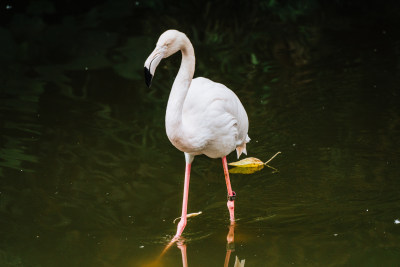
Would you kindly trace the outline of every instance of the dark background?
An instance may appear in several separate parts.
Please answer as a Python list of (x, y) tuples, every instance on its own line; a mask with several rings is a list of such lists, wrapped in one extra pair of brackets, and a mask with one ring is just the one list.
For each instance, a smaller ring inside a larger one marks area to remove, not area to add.
[[(158, 68), (151, 89), (145, 86), (143, 74), (144, 61), (153, 49), (160, 34), (168, 29), (177, 29), (187, 34), (194, 46), (196, 55), (196, 76), (203, 76), (225, 84), (237, 94), (246, 108), (250, 121), (249, 134), (252, 140), (248, 147), (249, 155), (266, 160), (278, 151), (283, 151), (272, 163), (280, 172), (274, 173), (266, 168), (250, 176), (232, 175), (233, 189), (239, 194), (236, 206), (239, 222), (236, 231), (236, 255), (246, 259), (246, 266), (365, 266), (396, 266), (400, 260), (399, 245), (400, 194), (399, 190), (400, 78), (400, 4), (388, 1), (135, 1), (10, 1), (0, 2), (0, 266), (140, 266), (156, 257), (175, 232), (176, 226), (170, 222), (180, 214), (184, 164), (183, 155), (168, 142), (164, 127), (165, 108), (171, 86), (179, 67), (180, 55), (175, 55), (162, 62)], [(189, 212), (203, 211), (202, 215), (189, 220), (186, 232), (189, 266), (221, 266), (224, 260), (227, 229), (226, 193), (220, 161), (197, 156), (192, 169)], [(180, 251), (174, 247), (165, 257), (165, 266), (180, 266)], [(236, 161), (232, 152), (227, 161)]]

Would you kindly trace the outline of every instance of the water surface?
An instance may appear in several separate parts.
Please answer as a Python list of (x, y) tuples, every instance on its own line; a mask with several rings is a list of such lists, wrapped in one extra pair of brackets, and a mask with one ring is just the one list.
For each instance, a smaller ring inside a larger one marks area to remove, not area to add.
[[(229, 229), (229, 216), (226, 206), (226, 190), (221, 161), (201, 156), (196, 157), (192, 167), (188, 213), (202, 211), (201, 215), (190, 219), (184, 233), (184, 242), (189, 266), (223, 266), (227, 253), (226, 237), (233, 230), (235, 243), (228, 246), (231, 252), (229, 266), (233, 266), (235, 256), (246, 260), (246, 266), (397, 266), (400, 261), (400, 182), (399, 178), (400, 90), (400, 38), (395, 33), (396, 27), (385, 24), (359, 25), (360, 21), (336, 18), (324, 23), (295, 24), (280, 22), (270, 26), (269, 33), (257, 28), (250, 32), (240, 27), (230, 31), (219, 27), (217, 22), (209, 21), (205, 30), (180, 25), (192, 40), (197, 58), (196, 76), (204, 76), (227, 85), (239, 96), (248, 113), (250, 122), (248, 154), (265, 161), (279, 150), (283, 153), (270, 162), (279, 172), (266, 168), (251, 175), (231, 174), (231, 182), (236, 194), (236, 227)], [(182, 266), (181, 250), (174, 244), (160, 259), (159, 256), (177, 229), (173, 220), (180, 215), (185, 157), (169, 143), (164, 131), (164, 117), (168, 94), (180, 62), (180, 55), (162, 61), (150, 89), (146, 88), (142, 75), (142, 66), (163, 28), (153, 28), (138, 14), (149, 9), (134, 11), (139, 16), (125, 20), (124, 6), (116, 7), (107, 2), (78, 16), (65, 15), (62, 19), (47, 18), (35, 13), (11, 16), (6, 28), (0, 28), (4, 51), (0, 108), (0, 266)], [(179, 28), (179, 21), (170, 21), (165, 17), (159, 19), (172, 28)], [(134, 25), (139, 21), (144, 30), (125, 28), (121, 25)], [(227, 161), (237, 160), (232, 152)], [(35, 28), (37, 36), (26, 34)]]

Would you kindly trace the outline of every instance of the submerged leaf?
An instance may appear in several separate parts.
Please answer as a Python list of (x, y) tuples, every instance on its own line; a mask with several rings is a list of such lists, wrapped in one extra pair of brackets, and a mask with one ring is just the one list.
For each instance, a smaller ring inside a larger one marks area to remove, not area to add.
[[(186, 217), (187, 218), (194, 217), (199, 215), (202, 214), (202, 211), (199, 211), (199, 212), (187, 214)], [(179, 218), (175, 218), (173, 222), (175, 224), (176, 221), (182, 217), (177, 217)]]
[(258, 165), (260, 166), (252, 167), (235, 167), (231, 169), (229, 169), (229, 173), (234, 173), (247, 174), (251, 174), (260, 170), (264, 168), (264, 165)]
[(257, 167), (265, 165), (263, 164), (265, 163), (258, 159), (253, 157), (249, 157), (236, 162), (229, 163), (229, 165), (234, 166), (245, 168), (252, 167)]

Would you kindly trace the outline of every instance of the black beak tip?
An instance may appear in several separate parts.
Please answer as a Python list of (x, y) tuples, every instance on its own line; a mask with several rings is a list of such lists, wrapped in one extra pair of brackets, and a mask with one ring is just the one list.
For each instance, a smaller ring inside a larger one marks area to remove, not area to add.
[(145, 81), (147, 86), (150, 88), (153, 76), (150, 72), (146, 67), (144, 67)]

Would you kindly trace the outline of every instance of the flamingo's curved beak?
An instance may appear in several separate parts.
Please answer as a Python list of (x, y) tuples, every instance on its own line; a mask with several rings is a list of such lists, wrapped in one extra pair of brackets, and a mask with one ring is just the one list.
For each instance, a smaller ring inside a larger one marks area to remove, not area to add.
[(156, 47), (155, 49), (150, 55), (145, 62), (144, 67), (145, 81), (147, 86), (150, 87), (151, 85), (152, 79), (154, 76), (155, 71), (162, 58), (164, 58), (165, 48), (163, 47)]
[(146, 85), (149, 87), (151, 86), (151, 84), (153, 76), (150, 72), (148, 68), (146, 67), (144, 67), (144, 72)]

